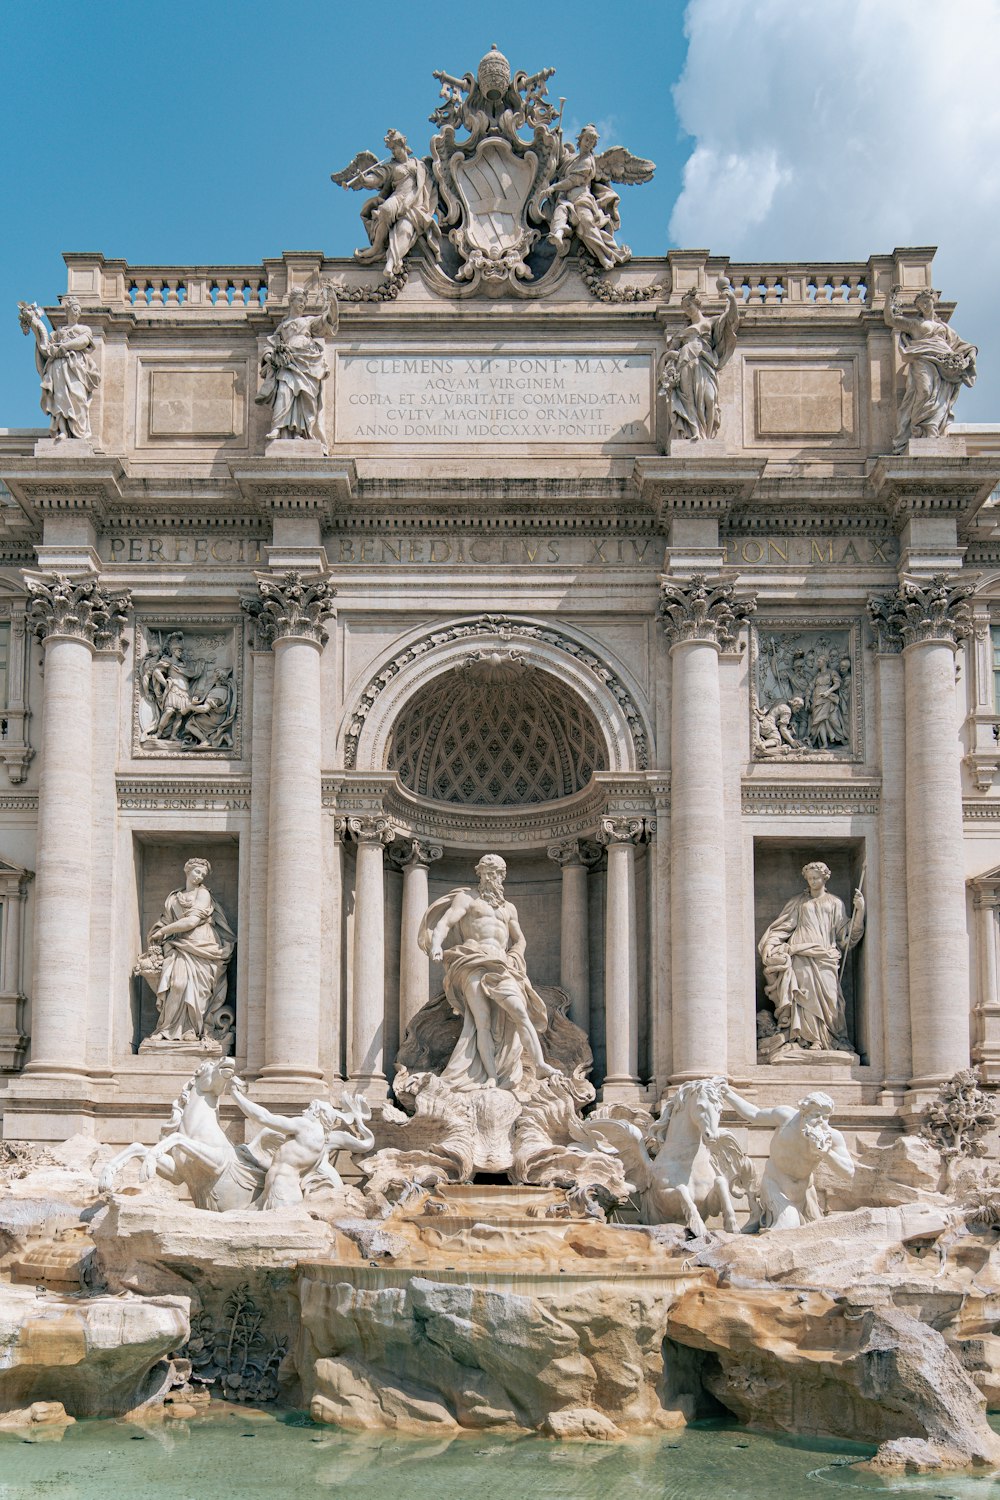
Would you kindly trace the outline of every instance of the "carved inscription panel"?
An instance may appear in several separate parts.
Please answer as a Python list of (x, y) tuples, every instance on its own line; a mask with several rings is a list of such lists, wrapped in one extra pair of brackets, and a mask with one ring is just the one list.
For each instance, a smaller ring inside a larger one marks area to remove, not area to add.
[(335, 441), (341, 443), (483, 444), (493, 441), (532, 444), (591, 443), (601, 447), (636, 447), (652, 441), (652, 356), (648, 354), (534, 353), (494, 355), (365, 354), (339, 353), (337, 363)]

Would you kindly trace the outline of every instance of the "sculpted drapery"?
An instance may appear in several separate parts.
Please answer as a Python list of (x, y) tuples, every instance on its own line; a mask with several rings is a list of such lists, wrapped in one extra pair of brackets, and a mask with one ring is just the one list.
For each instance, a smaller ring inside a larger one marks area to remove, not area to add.
[(788, 901), (775, 921), (767, 927), (757, 947), (763, 962), (766, 994), (774, 1006), (775, 1023), (788, 1040), (810, 1048), (852, 1050), (847, 1033), (845, 1000), (839, 979), (842, 953), (859, 942), (864, 932), (864, 901), (859, 892), (855, 894), (854, 909), (850, 917), (842, 900), (825, 889), (831, 873), (826, 865), (813, 862), (802, 869), (810, 889)]
[(163, 913), (149, 933), (150, 943), (162, 947), (163, 960), (157, 985), (158, 1022), (153, 1037), (158, 1040), (178, 1041), (211, 1033), (227, 994), (227, 967), (236, 939), (223, 910), (203, 883), (212, 869), (206, 860), (189, 860), (185, 867), (186, 888), (174, 890), (166, 897)]

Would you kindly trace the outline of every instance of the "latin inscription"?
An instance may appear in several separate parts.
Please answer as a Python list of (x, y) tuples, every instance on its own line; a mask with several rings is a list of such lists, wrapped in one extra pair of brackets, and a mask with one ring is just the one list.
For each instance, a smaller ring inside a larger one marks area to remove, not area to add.
[[(380, 533), (326, 537), (327, 555), (332, 567), (530, 567), (629, 568), (659, 571), (663, 564), (663, 538), (626, 536), (567, 537), (486, 535), (457, 530), (432, 535)], [(725, 540), (725, 561), (728, 566), (771, 567), (894, 567), (898, 553), (897, 539), (883, 535), (816, 538), (802, 536), (731, 538)], [(174, 536), (111, 536), (101, 538), (100, 551), (106, 561), (125, 565), (262, 566), (264, 559), (263, 543), (259, 538)]]
[(633, 446), (651, 441), (651, 356), (643, 354), (609, 355), (562, 354), (485, 356), (365, 355), (339, 354), (336, 391), (336, 441), (453, 444), (507, 441), (526, 443), (592, 443), (604, 446)]

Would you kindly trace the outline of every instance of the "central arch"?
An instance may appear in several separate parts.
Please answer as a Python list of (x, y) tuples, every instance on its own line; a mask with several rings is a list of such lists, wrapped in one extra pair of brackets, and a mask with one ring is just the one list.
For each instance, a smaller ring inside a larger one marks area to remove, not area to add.
[[(402, 640), (375, 666), (342, 727), (344, 763), (348, 770), (386, 771), (394, 768), (405, 786), (406, 775), (421, 776), (419, 752), (435, 725), (426, 723), (429, 704), (439, 705), (438, 733), (447, 711), (445, 678), (453, 685), (471, 683), (478, 673), (482, 685), (495, 671), (494, 698), (501, 702), (504, 671), (531, 680), (530, 693), (540, 720), (551, 723), (556, 702), (567, 715), (562, 728), (552, 730), (553, 745), (562, 746), (553, 781), (564, 786), (586, 768), (626, 774), (649, 769), (651, 735), (638, 690), (619, 663), (612, 665), (593, 641), (531, 619), (485, 615), (420, 629)], [(475, 786), (469, 796), (445, 797), (434, 800), (475, 802)], [(442, 743), (438, 745), (442, 767), (449, 759)], [(550, 710), (537, 700), (539, 693), (550, 697)], [(538, 792), (538, 772), (526, 778)], [(553, 800), (536, 795), (525, 797), (525, 802)]]

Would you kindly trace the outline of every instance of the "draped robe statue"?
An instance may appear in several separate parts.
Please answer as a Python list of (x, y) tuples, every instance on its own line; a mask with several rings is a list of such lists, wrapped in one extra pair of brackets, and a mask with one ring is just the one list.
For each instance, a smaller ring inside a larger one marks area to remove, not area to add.
[(809, 890), (792, 898), (765, 931), (757, 947), (763, 962), (766, 994), (774, 1006), (775, 1022), (788, 1041), (810, 1049), (853, 1050), (847, 1035), (845, 1001), (840, 982), (841, 954), (859, 943), (864, 931), (864, 897), (856, 890), (850, 919), (843, 902), (825, 888), (831, 873), (825, 863), (811, 862), (802, 869)]

